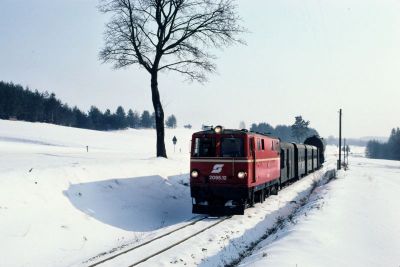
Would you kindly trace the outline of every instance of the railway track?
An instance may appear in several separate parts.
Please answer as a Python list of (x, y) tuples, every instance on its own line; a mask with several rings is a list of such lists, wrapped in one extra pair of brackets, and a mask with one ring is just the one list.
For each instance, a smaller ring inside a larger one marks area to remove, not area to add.
[(102, 259), (94, 263), (90, 263), (87, 267), (93, 267), (98, 266), (102, 267), (111, 266), (130, 266), (128, 267), (136, 266), (171, 249), (188, 240), (215, 226), (232, 217), (233, 216), (227, 216), (219, 218), (204, 216), (180, 227), (159, 236), (134, 247), (125, 250), (118, 253)]

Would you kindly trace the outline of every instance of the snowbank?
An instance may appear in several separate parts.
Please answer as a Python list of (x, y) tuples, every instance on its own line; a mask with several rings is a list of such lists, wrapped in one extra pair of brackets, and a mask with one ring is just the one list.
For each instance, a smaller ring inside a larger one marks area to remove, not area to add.
[(400, 185), (400, 162), (381, 160), (373, 160), (362, 158), (358, 157), (350, 157), (350, 168), (347, 172), (341, 171), (337, 179), (315, 191), (312, 200), (299, 212), (292, 223), (286, 222), (284, 229), (264, 241), (253, 255), (245, 259), (239, 266), (353, 266), (400, 266), (400, 207), (399, 203)]
[[(167, 151), (170, 159), (155, 159), (155, 130), (132, 130), (103, 132), (65, 127), (48, 124), (0, 120), (0, 249), (1, 253), (0, 266), (68, 266), (79, 263), (101, 252), (155, 235), (157, 231), (179, 223), (192, 217), (188, 184), (189, 144), (192, 131), (184, 129), (166, 130)], [(178, 141), (175, 154), (172, 142), (173, 135), (177, 137)], [(88, 145), (90, 152), (85, 152)]]

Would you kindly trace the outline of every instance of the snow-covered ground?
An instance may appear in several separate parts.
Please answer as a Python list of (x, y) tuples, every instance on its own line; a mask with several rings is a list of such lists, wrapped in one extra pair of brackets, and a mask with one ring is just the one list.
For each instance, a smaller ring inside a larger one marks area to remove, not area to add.
[[(0, 120), (0, 266), (87, 266), (105, 257), (128, 249), (184, 225), (193, 218), (188, 182), (189, 162), (189, 144), (192, 131), (183, 129), (167, 130), (165, 137), (169, 159), (155, 159), (155, 130), (130, 130), (110, 132), (101, 132), (44, 124)], [(328, 161), (323, 169), (283, 189), (278, 196), (271, 196), (264, 203), (247, 210), (244, 216), (235, 216), (198, 235), (154, 258), (141, 264), (141, 266), (223, 266), (229, 264), (248, 266), (399, 266), (400, 236), (398, 197), (400, 193), (400, 162), (369, 160), (362, 157), (363, 148), (353, 148), (349, 171), (339, 173), (338, 178), (325, 185), (324, 172), (335, 166), (335, 147), (328, 147)], [(138, 255), (127, 253), (122, 257), (100, 266), (128, 266), (138, 259)], [(178, 140), (175, 153), (171, 140), (174, 135)], [(202, 224), (213, 224), (217, 219), (206, 219)]]
[(354, 156), (349, 158), (349, 170), (339, 172), (338, 178), (319, 188), (313, 193), (305, 207), (301, 209), (291, 221), (285, 221), (280, 231), (261, 242), (253, 254), (241, 262), (240, 266), (373, 266), (400, 266), (400, 162), (384, 160), (373, 160), (360, 157), (361, 152), (360, 148), (353, 148)]
[[(0, 120), (0, 266), (68, 266), (79, 263), (99, 253), (155, 235), (159, 230), (182, 222), (192, 217), (190, 196), (188, 188), (189, 146), (192, 131), (182, 129), (166, 130), (166, 143), (169, 159), (155, 159), (155, 130), (132, 130), (109, 132), (93, 131), (40, 123), (34, 123)], [(178, 140), (175, 154), (172, 142), (174, 134)]]

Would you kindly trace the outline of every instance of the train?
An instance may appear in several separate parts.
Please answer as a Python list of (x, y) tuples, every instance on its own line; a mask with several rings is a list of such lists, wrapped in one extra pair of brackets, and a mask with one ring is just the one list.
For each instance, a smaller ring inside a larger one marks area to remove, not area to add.
[(202, 131), (193, 133), (191, 144), (190, 171), (190, 190), (192, 201), (192, 212), (196, 214), (222, 215), (243, 215), (246, 208), (251, 207), (258, 202), (263, 202), (269, 195), (277, 195), (281, 188), (321, 168), (324, 161), (325, 144), (320, 136), (313, 136), (306, 139), (303, 144), (282, 142), (279, 138), (265, 134), (246, 130), (226, 129), (220, 125)]

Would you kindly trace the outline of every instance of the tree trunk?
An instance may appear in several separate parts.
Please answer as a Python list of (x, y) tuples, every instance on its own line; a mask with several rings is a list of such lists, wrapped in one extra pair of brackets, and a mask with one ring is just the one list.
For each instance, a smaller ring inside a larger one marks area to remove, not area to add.
[(151, 73), (151, 83), (152, 99), (155, 115), (156, 122), (157, 144), (157, 157), (162, 157), (167, 158), (167, 156), (165, 146), (164, 135), (165, 137), (164, 124), (164, 113), (161, 102), (160, 101), (160, 97), (158, 87), (158, 75), (157, 71), (155, 71)]

